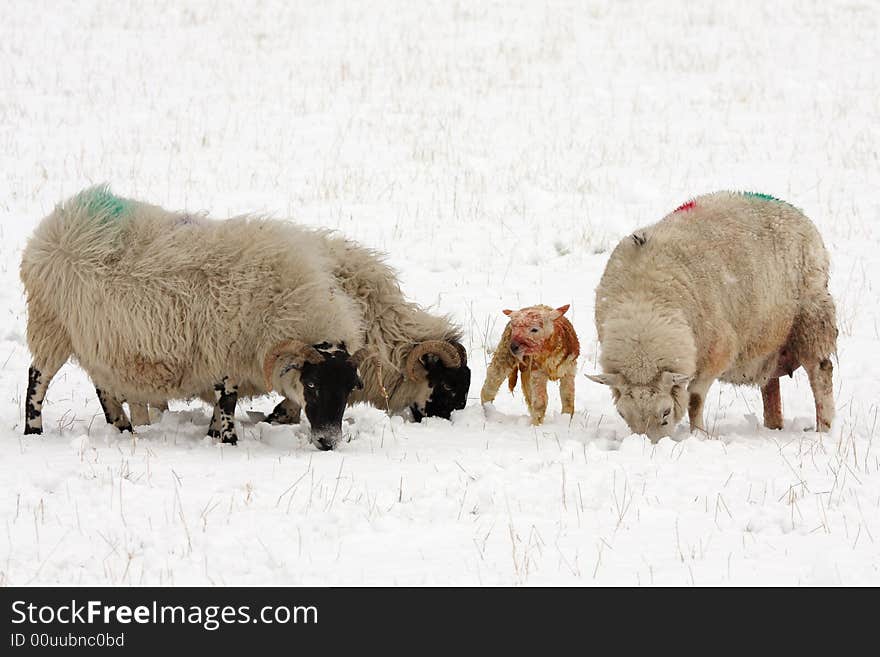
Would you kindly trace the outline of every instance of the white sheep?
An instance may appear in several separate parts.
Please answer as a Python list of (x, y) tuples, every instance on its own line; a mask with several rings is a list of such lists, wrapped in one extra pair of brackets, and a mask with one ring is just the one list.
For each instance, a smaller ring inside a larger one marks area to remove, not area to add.
[[(401, 290), (396, 272), (387, 265), (382, 254), (327, 231), (320, 231), (324, 251), (333, 264), (331, 269), (341, 289), (355, 301), (364, 332), (362, 336), (366, 354), (359, 365), (364, 387), (352, 392), (348, 403), (365, 402), (392, 413), (409, 410), (417, 422), (424, 416), (436, 416), (448, 419), (453, 411), (464, 408), (470, 383), (470, 370), (467, 365), (467, 355), (462, 343), (462, 331), (447, 316), (430, 314), (416, 304), (407, 300)], [(284, 399), (267, 419), (273, 422), (299, 422), (300, 407), (294, 400)]]
[(26, 403), (25, 433), (42, 433), (41, 409), (46, 390), (54, 374), (73, 355), (94, 380), (108, 420), (121, 429), (131, 428), (115, 396), (158, 405), (171, 398), (186, 398), (216, 389), (219, 405), (210, 431), (229, 444), (237, 441), (233, 420), (237, 394), (254, 395), (276, 390), (305, 408), (311, 424), (313, 442), (329, 450), (341, 434), (341, 420), (349, 392), (360, 384), (351, 354), (363, 345), (357, 304), (338, 287), (319, 235), (291, 224), (252, 217), (213, 221), (114, 196), (105, 186), (85, 190), (57, 208), (38, 225), (22, 256), (21, 274), (28, 300), (28, 342), (33, 356)]
[(616, 407), (632, 431), (646, 434), (653, 440), (670, 434), (688, 407), (691, 430), (705, 430), (703, 407), (707, 392), (716, 379), (736, 384), (761, 386), (766, 428), (783, 428), (779, 377), (803, 366), (807, 372), (815, 401), (817, 431), (829, 431), (834, 413), (831, 355), (835, 353), (837, 333), (834, 302), (827, 290), (829, 258), (816, 227), (795, 207), (765, 194), (721, 192), (695, 198), (653, 225), (635, 232), (620, 242), (612, 254), (596, 291), (595, 319), (601, 347), (601, 374), (590, 379), (611, 386)]

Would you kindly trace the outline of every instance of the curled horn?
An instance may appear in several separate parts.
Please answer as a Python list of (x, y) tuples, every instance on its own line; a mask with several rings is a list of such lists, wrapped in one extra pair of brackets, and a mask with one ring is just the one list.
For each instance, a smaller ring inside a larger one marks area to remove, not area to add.
[(407, 359), (405, 370), (407, 377), (411, 380), (417, 380), (422, 377), (417, 372), (417, 367), (421, 367), (420, 359), (428, 353), (437, 355), (445, 366), (451, 368), (459, 368), (462, 364), (462, 357), (461, 352), (455, 344), (441, 340), (430, 340), (418, 344), (411, 351)]
[(349, 361), (357, 368), (359, 368), (365, 359), (370, 355), (369, 350), (365, 347), (363, 347), (350, 356)]
[(315, 364), (322, 362), (324, 358), (315, 348), (303, 342), (294, 340), (290, 340), (278, 344), (273, 348), (265, 358), (263, 367), (264, 381), (268, 390), (272, 390), (272, 374), (278, 359), (285, 356), (290, 358), (291, 364), (295, 367), (301, 367), (306, 361)]
[(450, 342), (455, 347), (459, 354), (460, 358), (460, 365), (467, 365), (467, 351), (461, 343), (457, 342)]

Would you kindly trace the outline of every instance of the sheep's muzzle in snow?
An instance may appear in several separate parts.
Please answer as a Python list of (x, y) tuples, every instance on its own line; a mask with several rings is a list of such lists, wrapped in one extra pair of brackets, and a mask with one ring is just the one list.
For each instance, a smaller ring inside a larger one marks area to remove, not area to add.
[(286, 377), (298, 377), (297, 385), (289, 387), (301, 392), (302, 405), (311, 427), (311, 439), (314, 445), (322, 450), (332, 450), (342, 435), (342, 420), (349, 396), (354, 389), (364, 387), (357, 370), (364, 353), (349, 354), (344, 343), (308, 345), (297, 342), (288, 342), (274, 350), (266, 360), (265, 371), (269, 382), (279, 381), (282, 393), (289, 394)]
[(470, 384), (471, 373), (467, 363), (467, 352), (461, 343), (438, 340), (424, 341), (414, 347), (407, 358), (406, 369), (407, 378), (413, 381), (426, 380), (430, 391), (424, 405), (414, 404), (410, 408), (414, 420), (418, 422), (425, 416), (449, 419), (454, 410), (460, 410), (465, 407)]

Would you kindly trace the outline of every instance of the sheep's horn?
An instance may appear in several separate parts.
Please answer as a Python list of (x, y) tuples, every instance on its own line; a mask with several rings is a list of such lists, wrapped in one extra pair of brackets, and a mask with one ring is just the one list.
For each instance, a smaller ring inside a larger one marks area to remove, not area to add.
[(455, 347), (459, 354), (462, 366), (467, 364), (467, 352), (465, 348), (461, 343), (457, 342), (450, 343)]
[(411, 380), (417, 380), (423, 377), (418, 372), (417, 368), (422, 366), (420, 360), (426, 354), (434, 354), (438, 356), (444, 366), (451, 368), (459, 368), (462, 364), (462, 358), (461, 353), (457, 347), (452, 343), (441, 340), (430, 340), (418, 344), (411, 351), (407, 359), (405, 370), (407, 377)]
[(364, 360), (370, 355), (369, 350), (365, 347), (363, 347), (350, 356), (349, 361), (356, 367), (360, 367)]
[(319, 351), (312, 346), (300, 341), (290, 340), (278, 344), (268, 354), (265, 359), (263, 368), (264, 380), (267, 390), (272, 390), (272, 376), (276, 363), (280, 357), (285, 356), (290, 358), (291, 364), (295, 367), (299, 368), (306, 362), (317, 364), (323, 362), (324, 358)]

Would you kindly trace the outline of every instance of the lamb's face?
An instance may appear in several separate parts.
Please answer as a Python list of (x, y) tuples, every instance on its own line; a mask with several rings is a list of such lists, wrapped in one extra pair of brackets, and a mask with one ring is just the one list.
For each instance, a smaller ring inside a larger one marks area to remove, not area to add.
[(617, 410), (632, 432), (647, 435), (653, 442), (672, 434), (675, 427), (683, 417), (687, 399), (686, 384), (690, 377), (664, 371), (655, 381), (646, 385), (630, 384), (621, 374), (587, 375), (590, 379), (610, 386)]
[(554, 333), (554, 321), (567, 310), (568, 306), (556, 309), (552, 309), (544, 306), (534, 306), (515, 311), (507, 310), (502, 311), (510, 318), (511, 335), (510, 346), (511, 353), (517, 358), (521, 359), (541, 352), (545, 343)]

